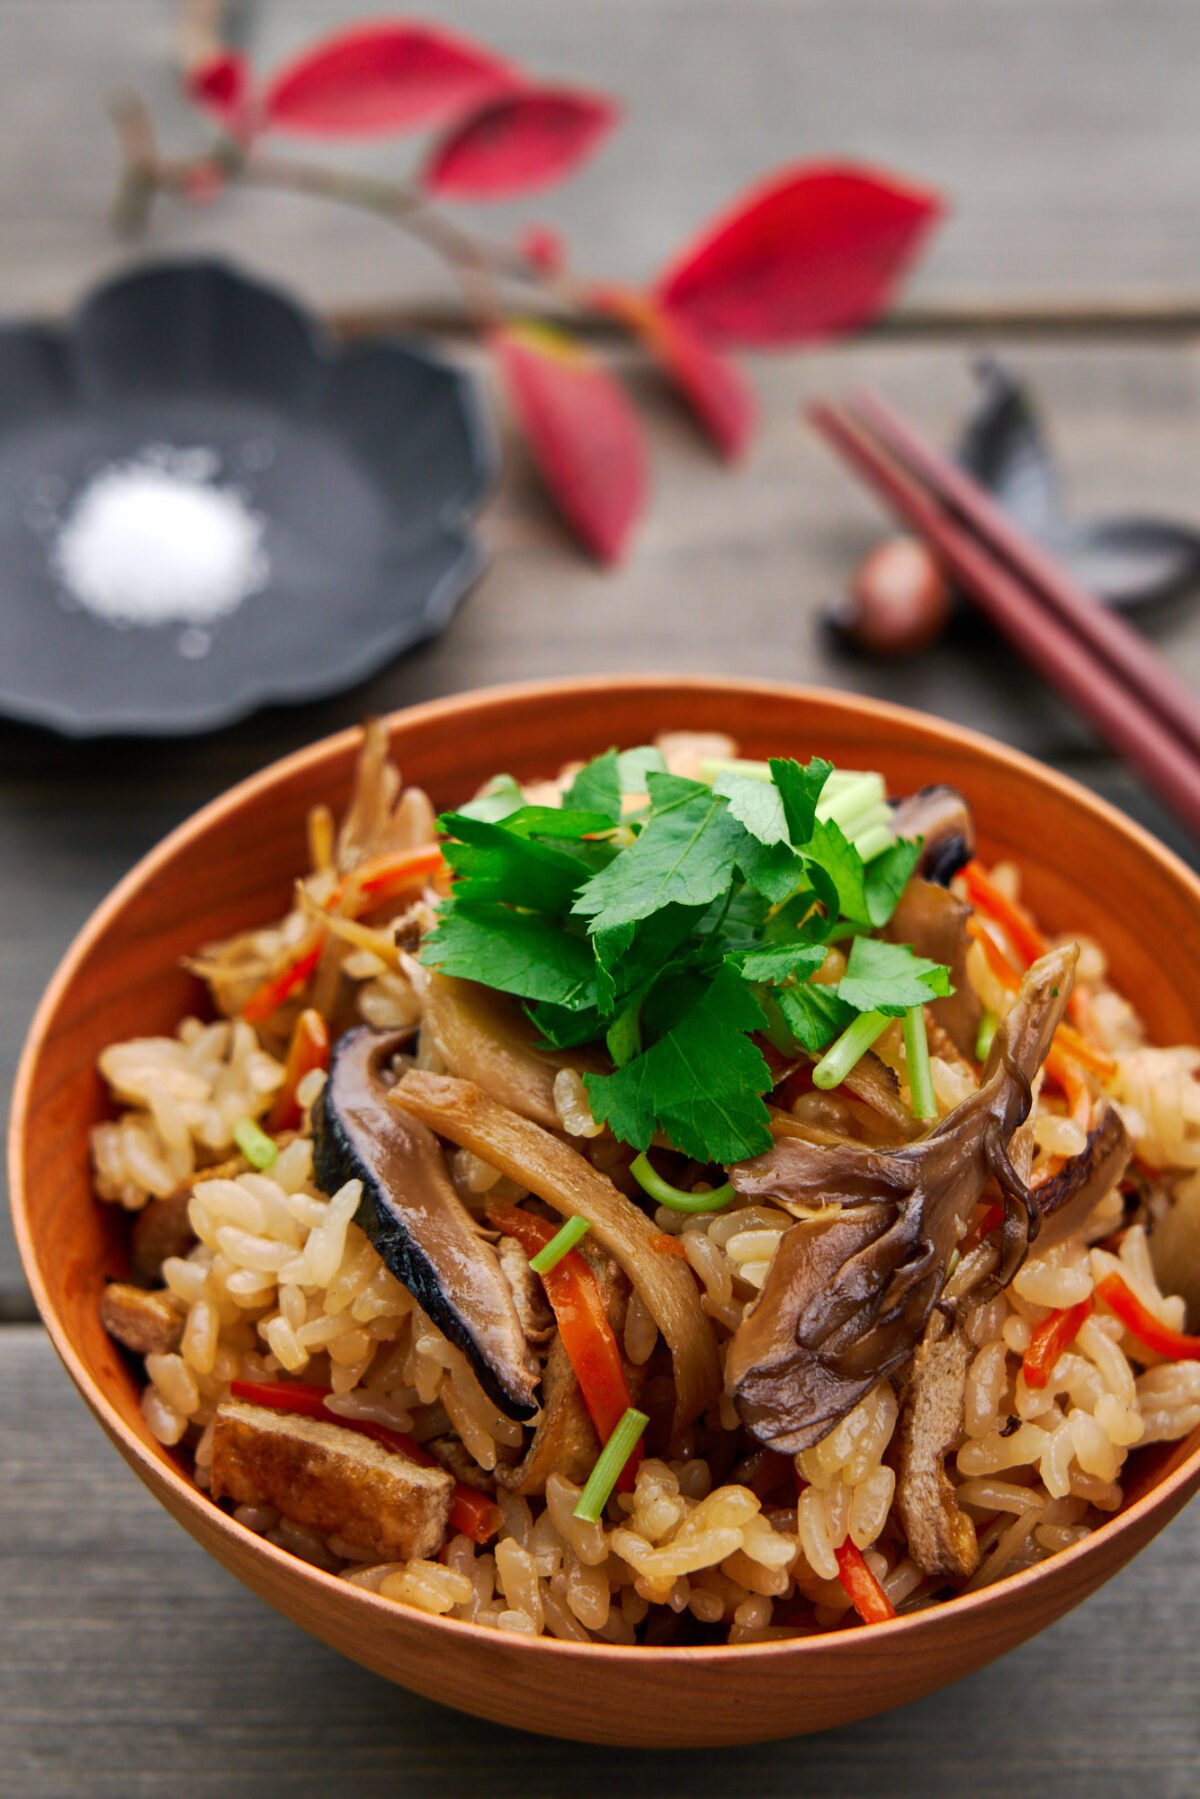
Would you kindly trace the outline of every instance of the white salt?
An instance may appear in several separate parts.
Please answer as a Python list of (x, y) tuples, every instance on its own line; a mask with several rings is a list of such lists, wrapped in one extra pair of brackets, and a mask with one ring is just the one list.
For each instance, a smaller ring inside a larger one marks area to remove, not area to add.
[(131, 461), (110, 464), (95, 475), (78, 496), (58, 530), (50, 551), (53, 568), (72, 600), (89, 611), (118, 626), (182, 622), (194, 628), (179, 641), (184, 654), (204, 654), (209, 638), (197, 628), (227, 615), (266, 584), (270, 568), (263, 544), (264, 522), (236, 488), (217, 485), (211, 478), (220, 464), (212, 451), (150, 449)]

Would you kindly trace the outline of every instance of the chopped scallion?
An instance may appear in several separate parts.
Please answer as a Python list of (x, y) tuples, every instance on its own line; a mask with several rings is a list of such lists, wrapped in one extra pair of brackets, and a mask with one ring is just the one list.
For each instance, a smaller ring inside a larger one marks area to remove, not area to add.
[(916, 1005), (907, 1009), (904, 1016), (903, 1033), (913, 1116), (918, 1119), (925, 1120), (936, 1118), (937, 1111), (932, 1081), (926, 1024), (923, 1005)]
[(891, 824), (882, 816), (877, 822), (871, 822), (865, 830), (861, 829), (853, 836), (853, 843), (864, 863), (869, 862), (893, 846), (896, 839)]
[(671, 1185), (657, 1173), (644, 1151), (632, 1161), (630, 1171), (646, 1193), (663, 1205), (676, 1212), (691, 1214), (707, 1213), (723, 1209), (732, 1201), (735, 1192), (729, 1181), (712, 1190), (688, 1193)]
[(853, 838), (863, 824), (877, 822), (885, 813), (886, 788), (882, 776), (875, 773), (855, 774), (831, 790), (832, 776), (828, 778), (816, 806), (816, 817), (836, 823), (848, 837)]
[(825, 1090), (835, 1087), (841, 1083), (887, 1027), (890, 1021), (882, 1012), (872, 1011), (858, 1015), (833, 1043), (813, 1069), (812, 1078), (814, 1085)]
[(278, 1150), (275, 1143), (252, 1118), (247, 1117), (238, 1121), (233, 1130), (234, 1142), (247, 1161), (257, 1170), (267, 1170), (277, 1160)]
[(980, 1019), (975, 1048), (976, 1060), (983, 1064), (987, 1061), (999, 1022), (998, 1015), (985, 1009)]
[(578, 1215), (574, 1215), (566, 1221), (560, 1229), (530, 1261), (530, 1266), (538, 1275), (545, 1275), (555, 1268), (578, 1243), (590, 1228), (589, 1221)]
[(597, 1460), (574, 1509), (574, 1517), (588, 1523), (599, 1523), (618, 1479), (649, 1422), (648, 1415), (631, 1407), (626, 1410), (614, 1429)]

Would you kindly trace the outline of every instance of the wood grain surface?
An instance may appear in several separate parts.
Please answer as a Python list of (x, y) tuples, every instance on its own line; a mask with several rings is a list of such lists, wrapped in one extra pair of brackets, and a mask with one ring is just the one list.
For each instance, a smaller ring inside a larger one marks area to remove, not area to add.
[[(838, 154), (882, 162), (945, 189), (954, 212), (910, 292), (914, 308), (1153, 300), (1200, 294), (1200, 262), (1194, 230), (1194, 171), (1200, 140), (1194, 73), (1200, 58), (1200, 8), (1176, 0), (792, 0), (609, 0), (603, 9), (549, 0), (426, 0), (411, 11), (480, 35), (539, 74), (613, 91), (627, 106), (627, 126), (574, 182), (531, 203), (465, 211), (500, 232), (531, 216), (566, 231), (584, 268), (607, 277), (646, 279), (697, 227), (764, 170), (798, 158)], [(165, 0), (4, 0), (0, 92), (0, 305), (42, 307), (69, 303), (100, 269), (116, 267), (131, 253), (112, 242), (105, 220), (117, 162), (104, 108), (114, 92), (133, 87), (150, 100), (169, 146), (199, 146), (204, 130), (178, 96), (171, 61), (179, 8)], [(232, 204), (160, 213), (148, 243), (165, 254), (224, 248), (328, 307), (409, 295), (444, 304), (454, 293), (435, 262), (374, 220), (295, 198), (242, 194)], [(337, 23), (389, 9), (360, 0), (261, 0), (230, 8), (245, 19), (245, 44), (267, 69)], [(413, 147), (385, 141), (346, 152), (353, 165), (395, 174), (411, 167)]]
[(257, 1600), (190, 1541), (127, 1470), (84, 1409), (39, 1330), (15, 1326), (6, 1332), (0, 1416), (4, 1510), (0, 1557), (6, 1627), (0, 1638), (0, 1785), (12, 1795), (136, 1799), (142, 1796), (345, 1795), (445, 1799), (483, 1790), (499, 1799), (608, 1799), (615, 1794), (677, 1799), (746, 1794), (747, 1799), (889, 1799), (911, 1794), (1006, 1799), (1017, 1793), (1068, 1799), (1192, 1799), (1200, 1757), (1191, 1584), (1180, 1576), (1200, 1558), (1200, 1507), (1193, 1507), (1094, 1599), (1022, 1649), (930, 1699), (849, 1729), (757, 1748), (654, 1755), (554, 1743), (476, 1721), (411, 1696), (326, 1649)]

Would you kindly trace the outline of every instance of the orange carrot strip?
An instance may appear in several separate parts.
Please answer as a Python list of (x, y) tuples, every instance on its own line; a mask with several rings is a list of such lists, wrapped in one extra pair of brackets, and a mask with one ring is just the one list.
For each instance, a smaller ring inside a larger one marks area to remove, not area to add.
[(1078, 1030), (1067, 1024), (1061, 1024), (1056, 1031), (1056, 1042), (1066, 1054), (1082, 1068), (1094, 1074), (1103, 1081), (1110, 1079), (1116, 1073), (1117, 1063), (1111, 1056), (1089, 1042)]
[[(601, 1444), (605, 1444), (632, 1403), (622, 1359), (595, 1274), (579, 1252), (572, 1250), (541, 1277), (562, 1341)], [(513, 1236), (531, 1257), (536, 1254), (558, 1234), (556, 1226), (515, 1206), (499, 1205), (488, 1209), (489, 1222), (505, 1234)], [(632, 1491), (642, 1451), (639, 1441), (617, 1480), (618, 1491)]]
[(283, 1085), (276, 1097), (267, 1120), (267, 1130), (275, 1133), (297, 1127), (301, 1121), (301, 1109), (296, 1097), (296, 1090), (303, 1078), (314, 1069), (328, 1067), (330, 1045), (328, 1028), (322, 1015), (313, 1008), (306, 1008), (297, 1016), (288, 1049)]
[(863, 1622), (869, 1624), (880, 1623), (896, 1617), (896, 1611), (884, 1590), (870, 1569), (859, 1549), (848, 1539), (834, 1551), (838, 1566), (838, 1578)]
[(1083, 1324), (1094, 1309), (1094, 1299), (1090, 1296), (1072, 1307), (1055, 1310), (1034, 1330), (1022, 1361), (1022, 1369), (1027, 1386), (1040, 1389), (1046, 1386), (1060, 1357), (1074, 1341)]
[(1026, 913), (1002, 892), (977, 860), (971, 860), (960, 870), (968, 896), (976, 909), (993, 919), (1004, 931), (1017, 955), (1027, 968), (1047, 951), (1047, 943), (1043, 935), (1033, 924)]
[(1103, 1277), (1096, 1287), (1097, 1296), (1104, 1302), (1130, 1333), (1157, 1354), (1171, 1360), (1200, 1360), (1200, 1336), (1180, 1332), (1162, 1323), (1142, 1302), (1119, 1274), (1112, 1272)]
[(267, 979), (251, 995), (242, 1009), (242, 1017), (249, 1023), (257, 1025), (269, 1018), (295, 993), (304, 987), (318, 965), (324, 944), (325, 935), (323, 931), (305, 940), (304, 946), (280, 973)]

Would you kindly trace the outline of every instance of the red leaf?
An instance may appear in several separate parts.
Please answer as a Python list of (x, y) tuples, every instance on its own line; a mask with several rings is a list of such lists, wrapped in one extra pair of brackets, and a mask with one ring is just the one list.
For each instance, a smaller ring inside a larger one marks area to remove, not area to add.
[(709, 345), (681, 315), (669, 312), (653, 297), (625, 287), (598, 288), (589, 296), (594, 303), (630, 327), (667, 375), (704, 432), (726, 459), (735, 460), (746, 448), (754, 429), (756, 412), (754, 397), (737, 368)]
[(812, 164), (788, 170), (744, 198), (680, 256), (655, 285), (657, 297), (704, 336), (723, 343), (770, 347), (829, 337), (865, 324), (884, 308), (900, 278), (944, 208), (934, 193), (840, 164)]
[(245, 123), (251, 91), (251, 68), (247, 59), (239, 54), (224, 51), (188, 70), (184, 79), (185, 92), (190, 101), (216, 118), (227, 130), (239, 131)]
[(595, 151), (617, 122), (619, 109), (608, 99), (563, 88), (527, 86), (488, 100), (436, 145), (421, 177), (425, 190), (442, 196), (474, 200), (497, 200), (551, 186), (571, 173)]
[(271, 125), (299, 134), (361, 136), (389, 133), (440, 124), (517, 83), (517, 73), (483, 48), (431, 25), (377, 22), (356, 26), (327, 37), (276, 73), (265, 96), (265, 110)]
[(599, 362), (581, 345), (563, 333), (538, 324), (521, 322), (496, 329), (490, 337), (512, 405), (548, 491), (577, 536), (604, 563), (620, 561), (645, 503), (648, 487), (648, 464), (641, 426), (625, 394)]

